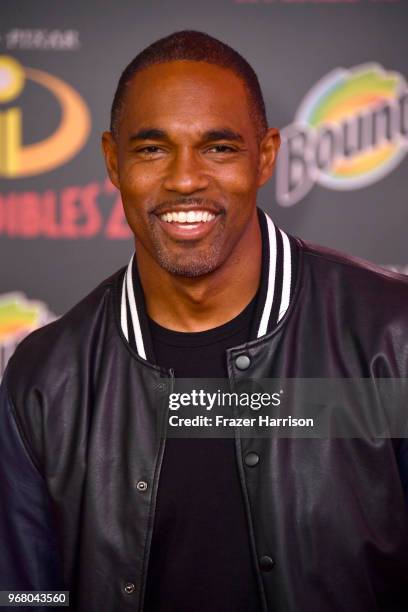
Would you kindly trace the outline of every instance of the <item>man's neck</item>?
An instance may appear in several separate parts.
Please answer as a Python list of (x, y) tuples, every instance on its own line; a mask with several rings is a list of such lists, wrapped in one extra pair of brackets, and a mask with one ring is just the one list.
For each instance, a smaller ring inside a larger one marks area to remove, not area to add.
[(259, 287), (262, 262), (262, 246), (261, 233), (257, 214), (254, 214), (254, 220), (225, 262), (215, 271), (200, 277), (191, 278), (172, 275), (151, 259), (144, 256), (143, 249), (136, 249), (137, 264), (146, 304), (147, 314), (158, 324), (169, 329), (184, 332), (196, 332), (211, 329), (229, 321), (239, 314), (254, 297)]

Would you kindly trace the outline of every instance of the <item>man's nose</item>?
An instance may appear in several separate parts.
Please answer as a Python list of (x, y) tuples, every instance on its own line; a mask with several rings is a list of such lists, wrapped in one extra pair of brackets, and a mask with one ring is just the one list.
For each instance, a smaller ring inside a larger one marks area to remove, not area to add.
[(209, 180), (205, 173), (204, 165), (197, 152), (191, 149), (183, 148), (175, 154), (168, 168), (164, 183), (164, 187), (169, 191), (173, 191), (184, 194), (191, 193), (207, 188)]

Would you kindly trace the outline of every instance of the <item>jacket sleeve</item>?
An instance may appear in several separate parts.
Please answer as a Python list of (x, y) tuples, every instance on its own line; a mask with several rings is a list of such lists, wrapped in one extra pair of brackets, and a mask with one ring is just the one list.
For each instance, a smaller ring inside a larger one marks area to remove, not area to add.
[[(31, 458), (21, 434), (11, 400), (7, 390), (7, 370), (0, 388), (0, 566), (0, 591), (11, 590), (66, 590), (63, 584), (61, 564), (53, 525), (51, 505), (45, 481)], [(37, 607), (32, 609), (36, 611), (50, 609)], [(20, 608), (6, 606), (15, 611)], [(26, 611), (31, 608), (20, 607)]]

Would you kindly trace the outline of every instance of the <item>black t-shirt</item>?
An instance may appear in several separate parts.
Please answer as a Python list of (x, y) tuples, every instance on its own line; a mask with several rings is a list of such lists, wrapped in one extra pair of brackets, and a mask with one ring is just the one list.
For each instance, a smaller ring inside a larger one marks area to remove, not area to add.
[[(234, 439), (196, 438), (167, 438), (160, 477), (147, 581), (145, 604), (145, 612), (260, 612), (260, 603), (251, 553), (243, 498), (237, 468)], [(149, 319), (154, 353), (157, 365), (174, 369), (176, 378), (227, 378), (226, 349), (249, 341), (251, 322), (256, 302), (256, 296), (235, 319), (221, 326), (202, 332), (185, 333), (166, 329)]]

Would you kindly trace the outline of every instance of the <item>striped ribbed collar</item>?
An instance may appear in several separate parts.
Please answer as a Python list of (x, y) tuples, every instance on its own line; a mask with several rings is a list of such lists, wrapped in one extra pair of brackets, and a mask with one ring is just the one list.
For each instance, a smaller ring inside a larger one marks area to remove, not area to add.
[[(261, 230), (262, 242), (262, 265), (261, 280), (251, 332), (251, 341), (260, 338), (274, 329), (284, 315), (288, 308), (293, 295), (297, 271), (298, 248), (295, 239), (274, 225), (273, 221), (265, 212), (258, 208), (257, 210)], [(143, 291), (138, 271), (136, 259), (134, 252), (128, 265), (122, 282), (120, 314), (121, 326), (124, 336), (134, 351), (142, 358), (151, 363), (155, 363), (153, 348)]]

